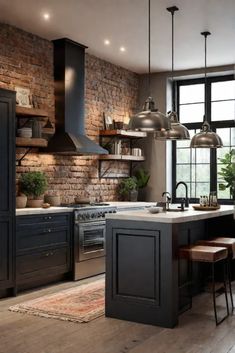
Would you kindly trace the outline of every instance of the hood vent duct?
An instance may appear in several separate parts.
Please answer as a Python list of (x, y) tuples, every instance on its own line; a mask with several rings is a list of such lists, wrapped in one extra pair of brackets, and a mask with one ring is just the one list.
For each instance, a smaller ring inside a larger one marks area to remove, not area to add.
[(55, 127), (55, 135), (49, 140), (47, 151), (67, 155), (85, 155), (106, 154), (109, 152), (103, 148), (86, 136), (85, 131), (85, 111), (84, 107), (85, 75), (85, 46), (65, 38), (53, 41), (54, 47), (54, 68), (55, 90), (55, 114), (56, 118)]

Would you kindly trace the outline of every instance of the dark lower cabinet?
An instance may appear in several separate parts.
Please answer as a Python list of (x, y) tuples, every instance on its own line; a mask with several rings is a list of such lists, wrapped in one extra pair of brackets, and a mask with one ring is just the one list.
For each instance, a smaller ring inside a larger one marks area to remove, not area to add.
[(5, 289), (10, 288), (14, 286), (13, 275), (13, 248), (12, 239), (13, 241), (12, 227), (11, 223), (7, 217), (4, 221), (3, 217), (1, 220), (0, 218), (0, 287), (1, 289)]
[(16, 281), (17, 289), (31, 288), (58, 280), (58, 278), (64, 278), (71, 274), (72, 266), (71, 250), (72, 248), (72, 226), (71, 228), (72, 217), (72, 213), (61, 213), (55, 214), (25, 216), (18, 216), (16, 220)]
[(14, 266), (15, 251), (14, 247), (15, 225), (15, 146), (15, 106), (16, 102), (15, 97), (15, 92), (2, 89), (0, 89), (0, 296), (5, 295), (8, 291), (13, 289), (15, 285)]

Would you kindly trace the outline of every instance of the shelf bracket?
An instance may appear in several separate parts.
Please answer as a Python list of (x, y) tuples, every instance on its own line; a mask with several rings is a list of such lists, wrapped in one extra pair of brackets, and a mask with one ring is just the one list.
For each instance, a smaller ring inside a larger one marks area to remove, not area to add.
[(24, 158), (25, 158), (27, 154), (31, 152), (32, 148), (30, 147), (31, 148), (27, 148), (25, 154), (24, 152), (23, 156), (20, 157), (22, 158), (17, 159), (16, 162), (16, 166), (20, 166), (23, 164), (21, 163)]

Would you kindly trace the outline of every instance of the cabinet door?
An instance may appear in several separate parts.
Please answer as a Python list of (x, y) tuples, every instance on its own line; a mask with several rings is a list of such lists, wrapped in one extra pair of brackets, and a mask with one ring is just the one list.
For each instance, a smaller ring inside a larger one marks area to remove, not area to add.
[(14, 285), (13, 284), (13, 246), (12, 242), (13, 238), (12, 236), (13, 232), (13, 225), (12, 220), (8, 219), (0, 218), (0, 288), (7, 289), (5, 288), (9, 288)]
[(15, 192), (15, 167), (14, 169), (15, 161), (15, 96), (14, 92), (4, 90), (0, 90), (0, 172), (0, 216), (7, 216), (11, 213), (15, 212), (14, 206)]
[(15, 148), (15, 92), (0, 89), (0, 289), (6, 289), (14, 286), (13, 269), (13, 264), (15, 251), (13, 246), (14, 242), (15, 226)]

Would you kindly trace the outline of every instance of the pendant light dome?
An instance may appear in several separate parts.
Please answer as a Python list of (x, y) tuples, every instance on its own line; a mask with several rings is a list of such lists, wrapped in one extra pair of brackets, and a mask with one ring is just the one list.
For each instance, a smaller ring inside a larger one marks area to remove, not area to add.
[(129, 128), (133, 130), (138, 130), (147, 132), (164, 131), (170, 129), (170, 120), (162, 113), (156, 108), (155, 109), (155, 104), (150, 92), (151, 86), (151, 15), (150, 0), (148, 0), (148, 83), (149, 95), (145, 103), (142, 111), (131, 117), (129, 124)]
[(205, 110), (204, 121), (200, 132), (193, 136), (190, 146), (192, 148), (219, 148), (223, 147), (223, 143), (219, 135), (212, 131), (211, 130), (209, 123), (207, 120), (207, 91), (206, 87), (207, 79), (207, 36), (212, 34), (208, 31), (204, 31), (206, 32), (201, 32), (201, 35), (203, 35), (205, 39)]
[(174, 13), (179, 10), (177, 6), (167, 7), (167, 11), (171, 13), (172, 19), (172, 68), (171, 72), (172, 86), (172, 111), (168, 112), (167, 116), (170, 120), (171, 128), (168, 130), (157, 132), (156, 131), (155, 137), (156, 139), (161, 140), (189, 140), (190, 138), (189, 132), (187, 128), (179, 122), (178, 115), (175, 111), (175, 105), (174, 84)]

